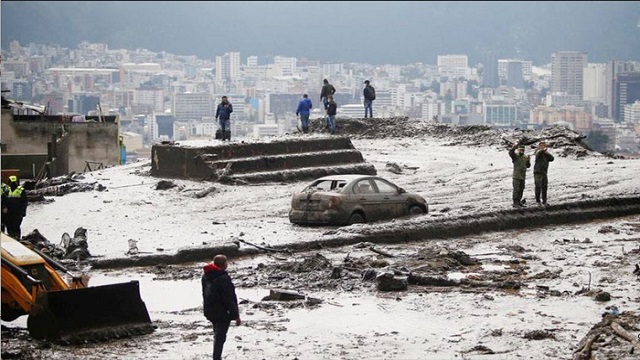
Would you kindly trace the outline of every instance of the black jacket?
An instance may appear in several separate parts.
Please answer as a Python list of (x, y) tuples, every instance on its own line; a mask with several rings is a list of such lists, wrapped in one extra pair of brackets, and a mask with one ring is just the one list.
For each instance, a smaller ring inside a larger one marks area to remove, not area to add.
[(323, 85), (320, 96), (321, 100), (328, 97), (329, 95), (333, 95), (336, 91), (335, 87), (331, 84), (325, 84), (327, 85)]
[(534, 174), (538, 173), (539, 174), (547, 174), (549, 163), (550, 162), (554, 161), (554, 157), (546, 151), (540, 151), (538, 150), (535, 155)]
[(202, 284), (203, 304), (203, 308), (205, 317), (212, 322), (230, 321), (239, 318), (239, 312), (237, 298), (235, 292), (235, 288), (228, 273), (212, 264), (209, 264), (204, 267), (204, 273), (201, 280)]
[(328, 115), (332, 115), (333, 116), (337, 114), (337, 104), (335, 101), (331, 100), (328, 104), (327, 113)]
[(363, 95), (365, 99), (371, 101), (375, 100), (375, 90), (372, 85), (367, 85), (363, 90)]
[(8, 210), (6, 214), (3, 213), (2, 216), (13, 217), (25, 217), (28, 204), (28, 200), (26, 190), (22, 186), (16, 185), (9, 185), (2, 191), (2, 209), (7, 208)]

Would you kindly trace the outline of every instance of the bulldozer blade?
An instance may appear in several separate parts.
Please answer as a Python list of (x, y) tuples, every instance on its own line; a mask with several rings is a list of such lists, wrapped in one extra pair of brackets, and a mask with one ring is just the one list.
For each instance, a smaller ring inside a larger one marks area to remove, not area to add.
[(139, 284), (138, 280), (130, 282), (67, 290), (41, 292), (32, 307), (27, 322), (27, 327), (31, 336), (36, 339), (43, 339), (64, 344), (69, 344), (104, 341), (110, 339), (151, 333), (155, 328), (152, 324), (146, 306), (140, 297)]

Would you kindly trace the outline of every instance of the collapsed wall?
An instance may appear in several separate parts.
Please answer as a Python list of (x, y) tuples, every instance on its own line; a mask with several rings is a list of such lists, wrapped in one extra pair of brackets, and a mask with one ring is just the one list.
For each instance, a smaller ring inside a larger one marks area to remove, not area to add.
[(170, 142), (153, 145), (151, 156), (151, 175), (157, 177), (205, 180), (240, 184), (279, 181), (294, 181), (312, 179), (326, 175), (351, 173), (375, 175), (377, 172), (372, 164), (366, 163), (360, 151), (356, 150), (349, 137), (339, 136), (323, 136), (321, 137), (300, 137), (270, 141), (228, 143), (212, 146), (199, 146), (182, 145)]

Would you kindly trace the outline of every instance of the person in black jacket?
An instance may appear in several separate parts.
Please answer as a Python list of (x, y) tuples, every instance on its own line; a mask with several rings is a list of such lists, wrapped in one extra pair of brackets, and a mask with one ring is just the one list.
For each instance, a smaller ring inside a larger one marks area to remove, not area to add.
[(539, 205), (542, 200), (542, 205), (547, 205), (547, 193), (548, 181), (547, 174), (549, 163), (550, 162), (554, 161), (554, 156), (549, 153), (545, 141), (540, 141), (535, 156), (534, 173), (535, 195), (536, 201)]
[(336, 91), (335, 87), (331, 84), (330, 85), (329, 81), (326, 79), (323, 80), (323, 85), (321, 91), (320, 97), (322, 102), (323, 102), (325, 110), (328, 108), (329, 100), (329, 96), (333, 96), (334, 95)]
[(5, 225), (8, 235), (17, 240), (21, 240), (21, 224), (26, 214), (28, 204), (28, 200), (26, 190), (20, 185), (17, 176), (13, 175), (9, 177), (9, 183), (2, 193), (2, 223)]
[(369, 113), (369, 117), (373, 119), (372, 105), (373, 99), (374, 101), (376, 97), (375, 94), (375, 89), (370, 85), (370, 81), (369, 80), (365, 80), (364, 85), (365, 83), (365, 87), (363, 90), (364, 104), (365, 114), (364, 118), (367, 118), (367, 112)]
[(235, 320), (236, 326), (241, 326), (241, 321), (239, 313), (237, 297), (235, 293), (235, 288), (230, 277), (226, 271), (228, 264), (226, 255), (216, 255), (211, 263), (207, 264), (203, 268), (204, 273), (201, 280), (202, 284), (203, 304), (204, 316), (213, 323), (214, 337), (213, 360), (221, 360), (223, 347), (231, 321)]
[[(323, 85), (321, 91), (320, 98), (323, 103), (325, 111), (328, 109), (329, 105), (329, 96), (333, 96), (334, 95), (336, 91), (335, 87), (331, 84), (330, 85), (329, 81), (326, 79), (323, 80)], [(331, 128), (329, 116), (325, 115), (326, 126), (327, 130)]]
[(335, 117), (337, 113), (337, 104), (334, 100), (332, 95), (329, 95), (328, 98), (329, 103), (328, 104), (326, 112), (327, 116), (328, 124), (330, 131), (331, 135), (336, 133), (336, 122)]

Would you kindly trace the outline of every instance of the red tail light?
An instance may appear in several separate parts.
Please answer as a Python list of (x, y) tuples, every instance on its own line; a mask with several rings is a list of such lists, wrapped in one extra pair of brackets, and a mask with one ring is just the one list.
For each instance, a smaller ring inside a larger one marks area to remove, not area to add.
[(329, 199), (329, 203), (328, 208), (331, 209), (337, 209), (340, 204), (340, 198), (336, 197), (330, 197)]

